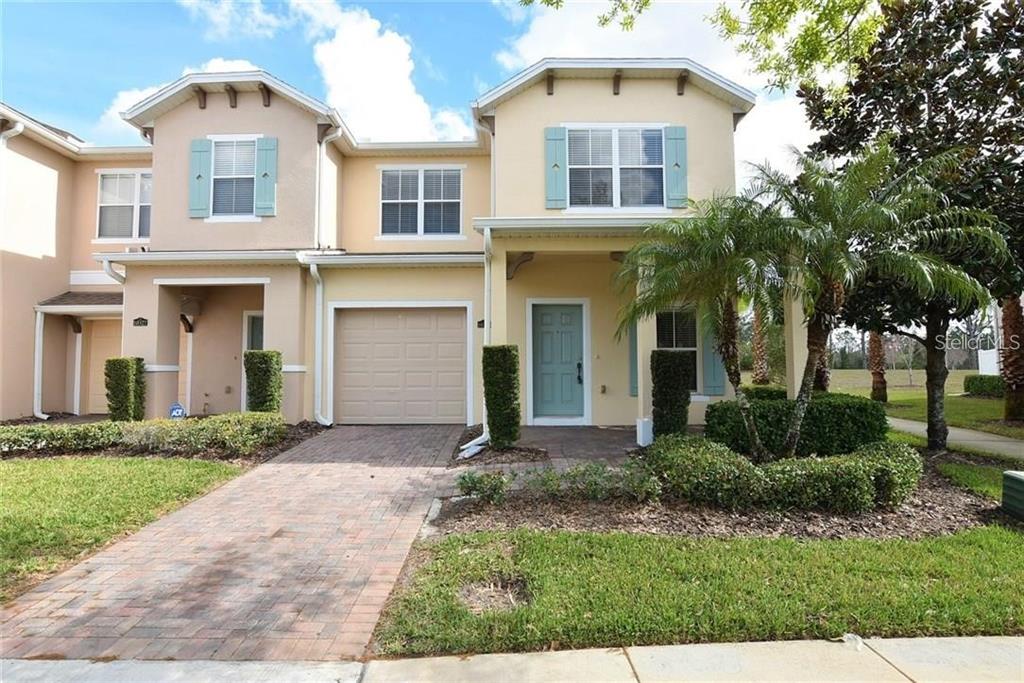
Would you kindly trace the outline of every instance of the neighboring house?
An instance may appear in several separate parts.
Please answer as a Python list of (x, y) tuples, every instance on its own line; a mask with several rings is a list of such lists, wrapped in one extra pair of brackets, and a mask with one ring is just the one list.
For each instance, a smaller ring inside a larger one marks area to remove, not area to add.
[(472, 106), (477, 139), (463, 142), (377, 143), (356, 141), (334, 110), (264, 72), (187, 75), (122, 114), (152, 144), (128, 148), (95, 148), (6, 107), (0, 109), (6, 147), (3, 156), (2, 348), (0, 352), (1, 418), (56, 412), (104, 413), (103, 360), (114, 355), (142, 356), (147, 363), (147, 414), (161, 416), (177, 400), (193, 415), (238, 410), (244, 405), (243, 348), (269, 348), (283, 353), (285, 417), (343, 423), (479, 422), (482, 418), (481, 346), (508, 343), (520, 347), (524, 423), (622, 425), (650, 416), (650, 350), (660, 346), (690, 355), (695, 373), (692, 419), (701, 422), (705, 404), (728, 391), (720, 363), (691, 311), (668, 310), (616, 339), (617, 315), (630, 294), (612, 281), (620, 260), (647, 222), (686, 212), (686, 200), (734, 191), (734, 126), (754, 106), (754, 94), (687, 59), (543, 60), (480, 97)]

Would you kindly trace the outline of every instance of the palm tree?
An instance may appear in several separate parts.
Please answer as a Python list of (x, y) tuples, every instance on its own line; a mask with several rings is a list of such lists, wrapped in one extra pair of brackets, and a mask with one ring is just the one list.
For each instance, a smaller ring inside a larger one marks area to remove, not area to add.
[(1024, 420), (1024, 311), (1022, 311), (1021, 298), (1015, 294), (1004, 299), (1002, 303), (1002, 324), (1003, 336), (1001, 353), (1002, 363), (1002, 373), (1005, 383), (1004, 416), (1006, 420)]
[(882, 335), (872, 330), (869, 334), (868, 353), (868, 367), (872, 377), (871, 400), (883, 403), (888, 403), (887, 384), (885, 373), (885, 352)]
[(753, 368), (752, 375), (752, 385), (768, 385), (770, 381), (770, 372), (765, 334), (764, 315), (760, 306), (753, 306), (752, 343)]
[(984, 212), (952, 206), (931, 184), (931, 179), (956, 167), (958, 156), (950, 153), (921, 163), (903, 173), (897, 173), (897, 159), (885, 143), (870, 148), (838, 170), (827, 162), (795, 152), (798, 174), (795, 180), (767, 165), (756, 166), (754, 195), (785, 214), (784, 222), (770, 221), (768, 229), (774, 239), (778, 264), (790, 294), (802, 299), (808, 338), (808, 358), (781, 457), (793, 457), (798, 443), (817, 368), (829, 336), (840, 318), (848, 293), (874, 275), (899, 282), (926, 299), (942, 296), (961, 306), (985, 305), (989, 292), (981, 283), (941, 256), (955, 248), (981, 259), (1003, 260), (1009, 256), (1004, 237), (993, 227), (995, 220)]
[(712, 331), (717, 342), (716, 350), (723, 359), (726, 374), (733, 389), (750, 438), (752, 459), (762, 461), (768, 455), (761, 442), (748, 400), (742, 389), (738, 345), (738, 304), (743, 299), (754, 301), (755, 308), (764, 305), (765, 287), (773, 283), (778, 287), (779, 277), (772, 267), (759, 227), (771, 224), (770, 210), (750, 200), (739, 197), (716, 197), (691, 204), (692, 216), (669, 220), (648, 226), (635, 246), (625, 255), (618, 277), (624, 290), (635, 288), (636, 296), (621, 310), (619, 332), (620, 337), (634, 322), (681, 303), (693, 304), (701, 313), (702, 324)]

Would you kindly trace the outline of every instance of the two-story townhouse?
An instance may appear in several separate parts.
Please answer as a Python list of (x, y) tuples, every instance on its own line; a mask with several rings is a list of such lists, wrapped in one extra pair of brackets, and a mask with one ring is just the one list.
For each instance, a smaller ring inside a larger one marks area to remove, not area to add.
[[(640, 425), (650, 414), (649, 353), (654, 348), (672, 348), (693, 358), (693, 421), (701, 421), (706, 402), (727, 395), (721, 364), (685, 301), (617, 337), (617, 312), (630, 295), (613, 282), (619, 261), (644, 225), (660, 218), (686, 215), (687, 199), (734, 191), (733, 130), (755, 101), (751, 93), (688, 59), (544, 60), (483, 95), (472, 106), (477, 138), (466, 142), (376, 143), (356, 141), (335, 111), (264, 72), (187, 75), (123, 113), (152, 144), (107, 167), (91, 162), (95, 188), (69, 224), (99, 265), (87, 277), (114, 283), (95, 287), (74, 286), (54, 302), (34, 293), (38, 324), (29, 344), (11, 345), (23, 367), (35, 356), (37, 411), (91, 412), (103, 406), (75, 397), (94, 390), (66, 379), (75, 344), (91, 345), (74, 327), (87, 311), (53, 305), (88, 306), (86, 297), (122, 291), (119, 353), (144, 357), (147, 364), (147, 411), (160, 416), (177, 400), (193, 415), (239, 409), (244, 403), (243, 348), (274, 348), (283, 352), (286, 418), (340, 423), (479, 422), (482, 415), (481, 345), (515, 343), (521, 350), (522, 415), (526, 424)], [(79, 373), (102, 376), (102, 355), (83, 351)], [(51, 297), (69, 288), (52, 281), (44, 294)], [(84, 159), (69, 164), (79, 176)]]

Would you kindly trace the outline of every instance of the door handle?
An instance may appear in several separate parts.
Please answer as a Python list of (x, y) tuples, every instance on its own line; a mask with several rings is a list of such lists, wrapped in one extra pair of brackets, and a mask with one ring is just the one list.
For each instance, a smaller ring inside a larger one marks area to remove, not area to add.
[(577, 373), (577, 378), (578, 384), (583, 384), (582, 371), (582, 362), (578, 362), (576, 365)]

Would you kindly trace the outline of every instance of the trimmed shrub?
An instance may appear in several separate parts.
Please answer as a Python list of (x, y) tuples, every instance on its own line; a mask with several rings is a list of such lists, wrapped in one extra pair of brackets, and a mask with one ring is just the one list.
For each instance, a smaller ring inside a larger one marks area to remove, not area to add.
[(5, 426), (0, 426), (0, 452), (8, 453), (36, 451), (58, 453), (84, 452), (115, 447), (120, 443), (124, 424), (120, 422), (103, 421), (103, 422), (76, 424), (54, 424), (40, 423)]
[(964, 378), (964, 392), (972, 396), (992, 398), (1005, 398), (1005, 382), (1001, 375), (969, 375)]
[(279, 442), (285, 433), (284, 418), (278, 413), (230, 413), (199, 419), (175, 420), (162, 419), (132, 422), (102, 422), (78, 424), (32, 424), (0, 427), (0, 452), (19, 452), (38, 451), (54, 453), (74, 453), (113, 448), (132, 453), (156, 453), (193, 454), (215, 451), (231, 455), (248, 455), (262, 447)]
[[(816, 394), (808, 405), (797, 450), (799, 456), (817, 455), (824, 456), (847, 453), (867, 444), (884, 440), (888, 429), (884, 406), (867, 398), (843, 394)], [(705, 437), (746, 455), (750, 452), (748, 435), (736, 401), (721, 401), (709, 404), (706, 413)], [(762, 442), (770, 452), (778, 453), (782, 448), (795, 402), (778, 400), (751, 400), (752, 409)]]
[(665, 349), (656, 349), (651, 352), (653, 419), (653, 428), (655, 436), (661, 436), (686, 432), (690, 399), (691, 371), (687, 362), (687, 354)]
[(637, 502), (655, 502), (660, 499), (662, 491), (661, 481), (658, 477), (647, 465), (644, 461), (638, 458), (630, 458), (623, 465), (619, 473), (620, 480), (619, 485), (622, 495)]
[(460, 474), (456, 481), (457, 488), (462, 495), (476, 497), (490, 504), (499, 504), (504, 501), (515, 475), (514, 473), (507, 475), (501, 470), (490, 472), (479, 472), (470, 470)]
[(616, 472), (603, 463), (597, 462), (592, 462), (567, 469), (562, 475), (562, 491), (565, 495), (593, 500), (606, 500), (617, 493), (617, 481)]
[(104, 368), (105, 384), (109, 418), (114, 421), (143, 420), (145, 411), (145, 366), (143, 358), (133, 357), (117, 357), (106, 359)]
[(482, 368), (488, 431), (492, 448), (507, 449), (514, 445), (520, 437), (519, 366), (518, 346), (513, 345), (496, 345), (483, 347)]
[(550, 497), (556, 497), (561, 494), (562, 480), (561, 474), (557, 471), (551, 468), (539, 468), (528, 471), (524, 476), (524, 488), (529, 491), (535, 494)]
[(871, 510), (874, 506), (875, 490), (871, 475), (871, 467), (860, 459), (840, 456), (824, 458), (796, 458), (779, 460), (762, 467), (766, 482), (764, 502), (765, 506), (783, 509), (817, 509), (836, 513), (855, 514)]
[(665, 496), (700, 504), (705, 504), (734, 509), (750, 507), (761, 500), (765, 486), (764, 477), (760, 469), (749, 460), (721, 444), (699, 437), (674, 435), (657, 439), (646, 451), (644, 458), (651, 469), (662, 478)]
[(245, 350), (244, 355), (244, 362), (246, 378), (246, 406), (249, 411), (269, 413), (276, 413), (281, 411), (283, 388), (282, 357), (281, 351), (271, 350)]
[(742, 390), (749, 400), (787, 400), (787, 391), (784, 387), (772, 386), (747, 385), (742, 387)]
[(923, 472), (923, 462), (919, 453), (907, 444), (884, 441), (879, 441), (860, 448), (846, 457), (862, 459), (869, 468), (875, 491), (875, 506), (890, 508), (896, 507), (906, 501), (917, 487)]

